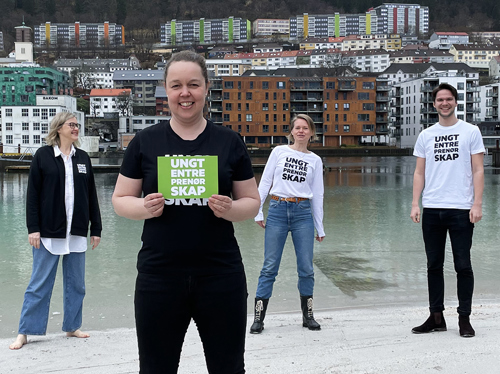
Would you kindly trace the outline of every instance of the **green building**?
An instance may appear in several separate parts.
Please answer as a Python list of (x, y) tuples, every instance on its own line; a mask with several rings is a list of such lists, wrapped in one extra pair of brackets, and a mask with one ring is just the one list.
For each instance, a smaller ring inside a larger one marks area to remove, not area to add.
[(0, 67), (0, 85), (1, 89), (0, 100), (0, 106), (17, 106), (36, 105), (36, 95), (72, 95), (72, 88), (69, 75), (65, 72), (62, 72), (52, 68), (31, 66), (27, 67), (19, 66), (14, 67)]

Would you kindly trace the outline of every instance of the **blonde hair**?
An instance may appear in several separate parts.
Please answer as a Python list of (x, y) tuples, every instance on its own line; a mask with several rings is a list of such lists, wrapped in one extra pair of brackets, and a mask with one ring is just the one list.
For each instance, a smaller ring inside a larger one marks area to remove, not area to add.
[(291, 133), (294, 127), (296, 122), (298, 119), (302, 119), (306, 121), (311, 132), (311, 136), (310, 140), (314, 140), (312, 141), (318, 140), (318, 138), (316, 134), (315, 125), (311, 117), (305, 114), (297, 114), (292, 118), (291, 123), (290, 133), (287, 137), (287, 138), (290, 142), (294, 142), (294, 139), (292, 134)]
[[(57, 145), (60, 146), (61, 144), (58, 131), (64, 124), (68, 120), (72, 118), (76, 118), (76, 114), (69, 112), (60, 112), (55, 115), (50, 123), (49, 133), (45, 138), (46, 145), (53, 146)], [(78, 140), (72, 143), (77, 147), (80, 145)]]

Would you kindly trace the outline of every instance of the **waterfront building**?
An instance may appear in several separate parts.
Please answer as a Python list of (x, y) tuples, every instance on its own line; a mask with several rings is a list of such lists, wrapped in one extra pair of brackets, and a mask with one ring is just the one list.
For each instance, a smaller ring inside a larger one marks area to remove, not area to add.
[(90, 117), (113, 118), (117, 118), (120, 116), (127, 116), (132, 114), (132, 94), (131, 89), (92, 89), (90, 93)]
[(10, 67), (0, 67), (0, 86), (1, 90), (0, 97), (0, 106), (9, 106), (36, 105), (36, 95), (68, 95), (72, 94), (72, 88), (69, 76), (65, 73), (52, 68), (35, 66), (26, 66), (18, 65)]
[(429, 48), (438, 49), (449, 50), (453, 44), (469, 44), (469, 35), (464, 32), (434, 32), (431, 36), (429, 40)]
[(301, 40), (310, 37), (320, 38), (329, 37), (339, 37), (351, 35), (387, 34), (388, 32), (384, 32), (379, 22), (379, 18), (374, 10), (361, 14), (342, 14), (338, 13), (332, 14), (315, 15), (306, 13), (302, 15), (298, 15), (290, 18), (290, 39), (295, 40)]
[(380, 22), (379, 26), (381, 29), (379, 33), (386, 34), (402, 34), (421, 35), (426, 36), (429, 31), (429, 7), (416, 4), (385, 3), (374, 8), (373, 9)]
[(115, 89), (131, 89), (133, 98), (133, 114), (147, 114), (151, 115), (155, 113), (156, 109), (155, 87), (163, 84), (164, 74), (164, 70), (122, 70), (113, 72), (113, 84)]
[(234, 17), (220, 19), (206, 19), (202, 18), (198, 20), (182, 20), (178, 21), (174, 19), (165, 23), (160, 25), (161, 43), (168, 45), (222, 42), (244, 42), (251, 39), (251, 22), (246, 19)]
[(403, 148), (413, 148), (419, 133), (424, 129), (438, 122), (438, 116), (433, 104), (431, 91), (441, 83), (449, 83), (458, 89), (458, 105), (456, 110), (457, 118), (476, 124), (480, 121), (479, 73), (465, 64), (439, 64), (435, 63), (429, 64), (421, 64), (393, 64), (379, 76), (387, 79), (392, 88), (391, 97), (391, 116), (390, 125), (397, 145)]
[(488, 70), (491, 59), (496, 56), (500, 55), (500, 44), (497, 45), (493, 44), (455, 44), (450, 48), (450, 52), (454, 57), (454, 61), (464, 63), (474, 68), (479, 69)]
[(217, 124), (223, 125), (241, 134), (248, 145), (268, 147), (274, 144), (287, 144), (286, 136), (290, 133), (290, 120), (295, 114), (304, 113), (310, 115), (315, 122), (319, 140), (312, 146), (331, 146), (373, 144), (387, 144), (388, 140), (389, 87), (387, 79), (361, 76), (351, 69), (345, 69), (337, 76), (321, 76), (318, 69), (291, 69), (281, 68), (274, 71), (252, 70), (246, 72), (240, 77), (212, 77), (209, 89), (208, 104), (209, 116)]
[(84, 49), (114, 47), (120, 47), (125, 45), (125, 31), (123, 26), (106, 21), (102, 23), (81, 23), (77, 21), (73, 23), (56, 23), (46, 22), (34, 27), (34, 43), (36, 48), (69, 49)]
[(289, 35), (289, 29), (290, 31), (289, 23), (290, 25), (289, 19), (256, 19), (252, 24), (252, 29), (254, 37), (269, 37), (275, 35)]
[(9, 153), (34, 153), (37, 149), (45, 144), (45, 138), (48, 132), (50, 122), (55, 115), (60, 112), (73, 112), (77, 117), (78, 122), (81, 126), (80, 136), (85, 137), (84, 120), (84, 112), (77, 112), (77, 99), (71, 96), (65, 95), (48, 95), (37, 95), (35, 103), (31, 105), (24, 103), (21, 105), (4, 105), (0, 106), (1, 122), (0, 140), (4, 146), (4, 152)]

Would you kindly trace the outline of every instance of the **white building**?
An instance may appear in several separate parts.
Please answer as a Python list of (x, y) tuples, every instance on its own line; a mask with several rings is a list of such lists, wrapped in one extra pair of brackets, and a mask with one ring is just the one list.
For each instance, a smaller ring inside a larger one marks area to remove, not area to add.
[(90, 117), (109, 118), (117, 118), (120, 116), (129, 116), (132, 112), (132, 89), (92, 89), (90, 93)]
[(246, 61), (241, 59), (225, 59), (207, 59), (206, 62), (207, 70), (210, 75), (217, 76), (238, 76), (242, 75), (245, 71), (250, 69), (252, 64), (250, 59)]
[(256, 19), (252, 24), (253, 36), (258, 37), (271, 36), (277, 34), (289, 34), (290, 26), (289, 19)]
[(85, 136), (84, 129), (84, 112), (77, 112), (77, 102), (76, 98), (65, 95), (40, 95), (36, 97), (36, 106), (4, 106), (0, 107), (1, 119), (1, 126), (0, 139), (4, 146), (4, 153), (17, 153), (19, 149), (21, 153), (34, 153), (37, 149), (45, 144), (45, 138), (48, 133), (50, 122), (57, 113), (62, 112), (71, 112), (75, 114), (80, 127), (80, 137)]
[(449, 50), (453, 44), (469, 44), (469, 35), (464, 32), (436, 32), (431, 35), (429, 42), (429, 48), (438, 49)]

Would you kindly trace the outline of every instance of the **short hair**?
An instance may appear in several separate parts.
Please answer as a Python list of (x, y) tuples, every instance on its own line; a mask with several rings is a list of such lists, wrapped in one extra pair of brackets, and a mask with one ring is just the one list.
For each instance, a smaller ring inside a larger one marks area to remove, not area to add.
[(208, 76), (205, 60), (202, 56), (193, 51), (189, 50), (186, 50), (173, 54), (166, 64), (165, 68), (164, 81), (166, 82), (168, 71), (172, 63), (181, 61), (192, 62), (196, 63), (200, 68), (206, 84), (208, 85), (209, 81)]
[[(70, 112), (58, 112), (53, 118), (50, 124), (49, 132), (45, 139), (46, 144), (50, 146), (56, 146), (54, 145), (60, 146), (61, 144), (58, 131), (64, 124), (68, 120), (72, 118), (77, 118), (75, 114)], [(73, 144), (78, 147), (80, 142), (77, 140)]]
[(436, 97), (439, 91), (444, 90), (448, 90), (451, 92), (455, 99), (455, 101), (458, 101), (458, 93), (455, 87), (447, 83), (442, 83), (434, 89), (431, 94), (434, 103), (436, 101)]
[(316, 134), (315, 126), (314, 122), (311, 117), (305, 114), (297, 114), (292, 118), (291, 123), (290, 134), (286, 138), (290, 141), (294, 141), (293, 136), (291, 133), (294, 127), (296, 122), (298, 119), (302, 119), (306, 121), (310, 130), (312, 134), (311, 136), (311, 140), (317, 140), (318, 138)]

